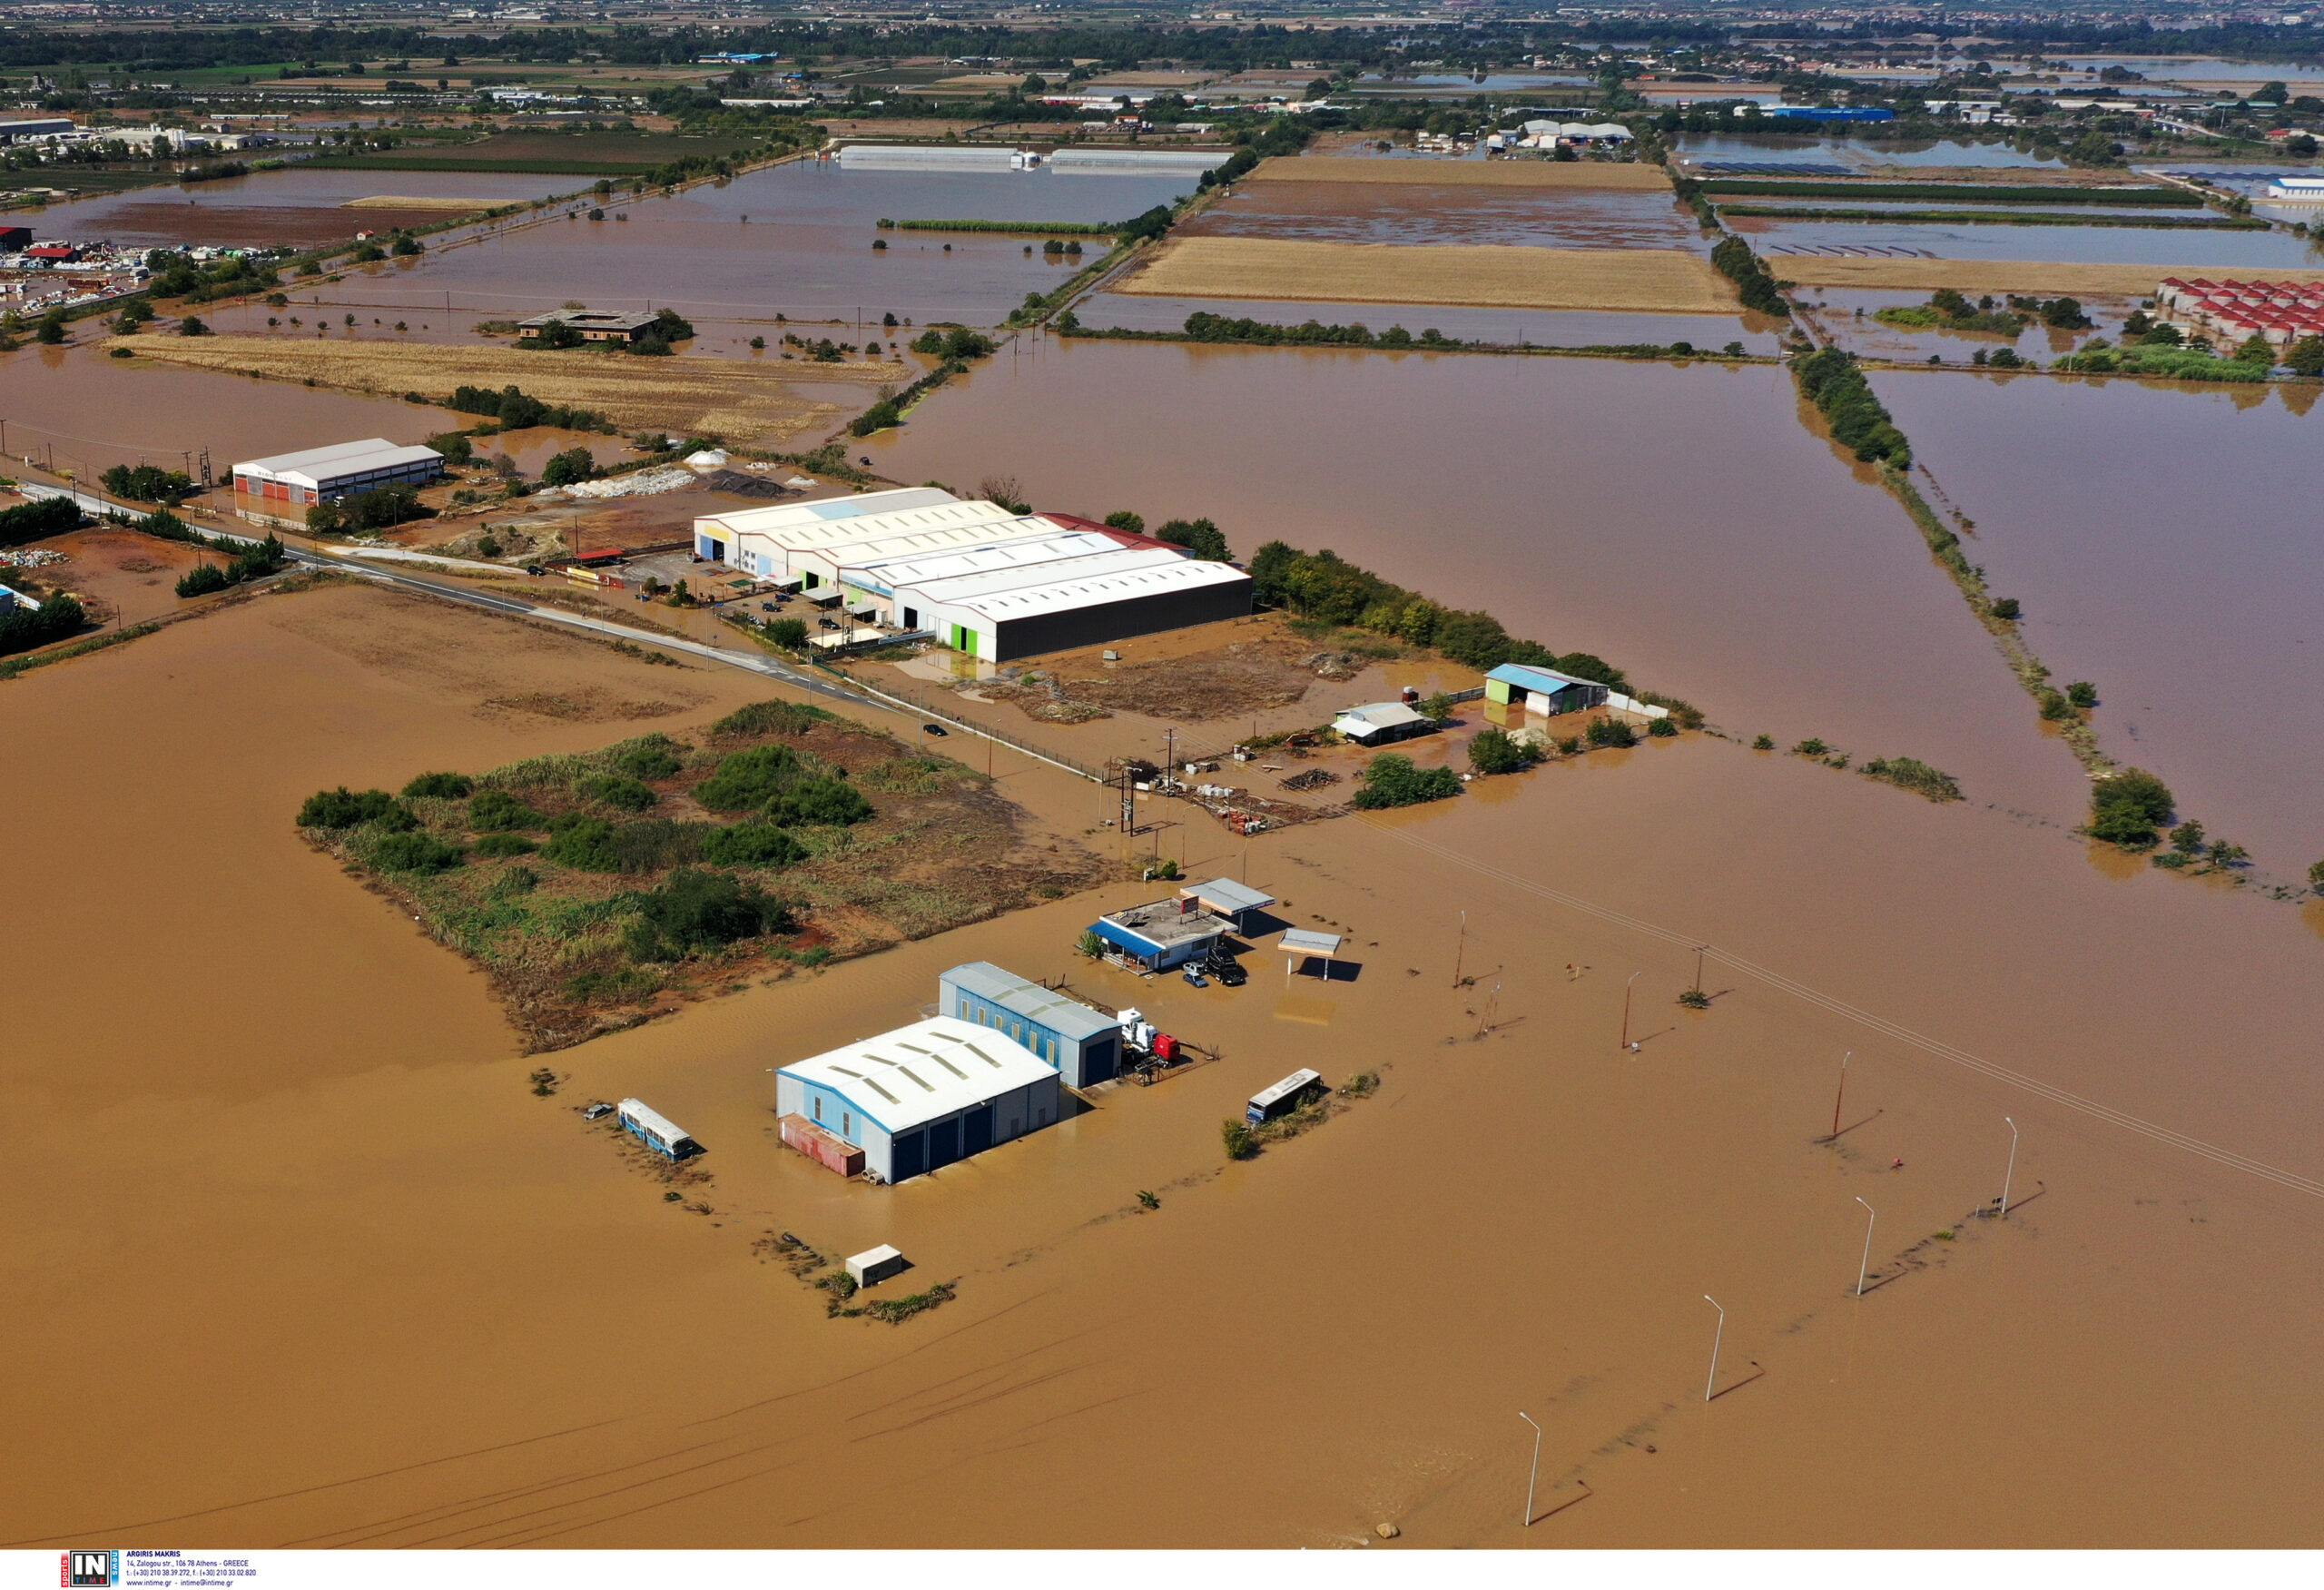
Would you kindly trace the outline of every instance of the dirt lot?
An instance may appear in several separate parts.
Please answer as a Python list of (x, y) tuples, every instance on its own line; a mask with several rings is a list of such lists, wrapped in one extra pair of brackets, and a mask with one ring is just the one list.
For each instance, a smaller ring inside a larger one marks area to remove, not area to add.
[(64, 554), (66, 560), (21, 571), (0, 567), (0, 582), (22, 589), (31, 586), (42, 592), (68, 591), (79, 597), (94, 622), (132, 625), (173, 615), (188, 605), (174, 595), (175, 579), (200, 561), (220, 561), (215, 555), (126, 529), (101, 526), (40, 542), (37, 546)]
[(492, 202), (472, 198), (413, 196), (409, 195), (376, 195), (347, 201), (341, 207), (350, 209), (418, 212), (472, 212), (494, 207)]
[[(595, 410), (625, 430), (649, 429), (694, 434), (715, 433), (737, 441), (782, 440), (829, 424), (842, 410), (835, 405), (798, 396), (766, 364), (749, 361), (684, 358), (648, 359), (588, 350), (547, 354), (492, 342), (452, 345), (334, 338), (137, 336), (107, 340), (108, 347), (128, 346), (142, 360), (242, 373), (367, 393), (421, 392), (438, 398), (464, 383), (496, 389), (514, 384), (544, 401)], [(916, 370), (896, 360), (806, 365), (816, 383), (862, 383), (868, 402), (875, 384), (911, 380)]]
[(1171, 241), (1147, 267), (1112, 289), (1118, 292), (1147, 296), (1696, 313), (1732, 315), (1738, 309), (1732, 289), (1699, 255), (1666, 249), (1550, 249), (1512, 245), (1393, 245), (1191, 235)]
[[(1070, 725), (1119, 713), (1186, 723), (1246, 718), (1297, 704), (1317, 680), (1352, 680), (1374, 662), (1404, 655), (1405, 648), (1376, 642), (1363, 655), (1300, 635), (1271, 617), (1252, 627), (1235, 626), (1227, 637), (1204, 632), (1196, 648), (1108, 663), (1098, 647), (1041, 658), (1035, 667), (973, 686), (976, 696), (1013, 704), (1036, 721)], [(1198, 631), (1148, 638), (1167, 642)]]
[[(1949, 287), (1965, 293), (2041, 293), (2138, 298), (2151, 296), (2162, 278), (2217, 274), (2219, 267), (2177, 267), (2061, 262), (1770, 255), (1768, 267), (1781, 279), (1820, 287), (1928, 291)], [(2324, 281), (2324, 270), (2272, 270), (2244, 272), (2271, 280)]]
[(1320, 157), (1283, 157), (1264, 161), (1244, 182), (1282, 181), (1600, 189), (1668, 193), (1669, 181), (1660, 166), (1583, 161), (1511, 160), (1482, 161), (1324, 155)]

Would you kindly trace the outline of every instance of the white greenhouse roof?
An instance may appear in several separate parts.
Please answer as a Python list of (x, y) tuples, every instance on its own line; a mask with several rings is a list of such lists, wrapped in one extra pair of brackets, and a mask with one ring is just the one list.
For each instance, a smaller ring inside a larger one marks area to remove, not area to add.
[(938, 1016), (781, 1068), (780, 1073), (837, 1091), (892, 1135), (970, 1108), (1007, 1091), (1054, 1078), (1058, 1072), (1026, 1048), (996, 1031), (950, 1018)]
[(409, 464), (441, 459), (441, 455), (425, 447), (395, 445), (381, 437), (244, 461), (234, 466), (234, 472), (278, 477), (296, 476), (311, 484), (349, 476), (389, 469)]

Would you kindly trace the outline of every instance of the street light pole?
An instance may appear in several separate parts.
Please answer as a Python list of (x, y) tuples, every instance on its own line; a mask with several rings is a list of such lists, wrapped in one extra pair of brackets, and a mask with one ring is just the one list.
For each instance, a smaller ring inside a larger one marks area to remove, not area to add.
[(1722, 1341), (1725, 1313), (1724, 1308), (1706, 1293), (1704, 1299), (1718, 1310), (1718, 1321), (1715, 1331), (1714, 1347), (1711, 1358), (1709, 1373), (1706, 1383), (1705, 1402), (1711, 1400), (1716, 1379), (1716, 1374), (1720, 1347)]
[(1831, 1135), (1835, 1140), (1839, 1133), (1841, 1107), (1845, 1091), (1845, 1077), (1848, 1062), (1852, 1058), (1852, 1052), (1847, 1052), (1844, 1056), (1836, 1099)]
[(1541, 1437), (1541, 1427), (1521, 1410), (1519, 1417), (1534, 1428), (1536, 1435), (1525, 1506), (1521, 1520), (1521, 1526), (1529, 1527), (1532, 1520), (1535, 1489), (1538, 1475), (1538, 1461)]
[(1868, 1219), (1863, 1252), (1860, 1258), (1859, 1280), (1856, 1294), (1859, 1299), (1863, 1294), (1868, 1265), (1868, 1253), (1877, 1213), (1859, 1195), (1855, 1200), (1866, 1209)]
[(2019, 1132), (2012, 1118), (2004, 1117), (2005, 1122), (2010, 1125), (2013, 1135), (2012, 1148), (2010, 1152), (1999, 1211), (1999, 1218), (2005, 1219), (2009, 1204), (2011, 1187), (2014, 1177), (2014, 1165), (2019, 1140)]
[(1628, 1037), (1628, 1028), (1631, 1006), (1631, 987), (1637, 976), (1642, 974), (1642, 971), (1632, 973), (1625, 983), (1625, 1001), (1620, 1047), (1624, 1052), (1634, 1049)]

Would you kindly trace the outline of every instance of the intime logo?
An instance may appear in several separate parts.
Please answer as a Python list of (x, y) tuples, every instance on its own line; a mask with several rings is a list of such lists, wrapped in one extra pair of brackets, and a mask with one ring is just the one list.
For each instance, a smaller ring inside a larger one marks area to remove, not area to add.
[(119, 1584), (119, 1553), (112, 1550), (69, 1550), (62, 1555), (60, 1583), (66, 1590), (77, 1586), (112, 1586)]

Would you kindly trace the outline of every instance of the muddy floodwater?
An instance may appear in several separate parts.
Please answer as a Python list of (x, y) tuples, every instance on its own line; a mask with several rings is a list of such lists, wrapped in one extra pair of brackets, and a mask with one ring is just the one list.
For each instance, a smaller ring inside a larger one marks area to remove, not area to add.
[(1962, 141), (1882, 140), (1878, 141), (1788, 136), (1740, 137), (1714, 134), (1681, 134), (1673, 143), (1685, 163), (1797, 166), (1829, 165), (1852, 173), (1865, 168), (1886, 165), (1973, 166), (2064, 169), (2063, 159), (2023, 153), (2006, 143)]
[(88, 479), (114, 465), (147, 462), (183, 469), (182, 451), (209, 449), (216, 476), (222, 480), (238, 460), (376, 436), (401, 443), (416, 442), (449, 423), (443, 410), (378, 398), (198, 370), (113, 360), (95, 349), (28, 346), (0, 357), (0, 385), (6, 392), (5, 452), (18, 459), (29, 453)]
[(2220, 836), (2248, 846), (2269, 873), (2296, 880), (2324, 853), (2324, 815), (2315, 796), (2319, 744), (2324, 744), (2324, 628), (2316, 617), (2324, 568), (2314, 462), (2324, 444), (2324, 415), (2294, 410), (2265, 388), (2201, 388), (2155, 382), (1884, 374), (1873, 380), (1925, 465), (1977, 526), (1967, 544), (1996, 591), (2024, 603), (2027, 638), (2060, 679), (2096, 682), (2102, 700), (2093, 722), (2112, 755), (2162, 775), (2190, 815)]
[(1665, 315), (1416, 304), (1387, 305), (1246, 300), (1193, 300), (1099, 292), (1076, 304), (1076, 314), (1092, 327), (1177, 331), (1196, 311), (1294, 326), (1313, 319), (1329, 324), (1360, 321), (1377, 333), (1399, 323), (1416, 335), (1430, 326), (1456, 340), (1561, 347), (1689, 342), (1698, 348), (1723, 348), (1728, 341), (1740, 341), (1747, 351), (1772, 355), (1782, 345), (1776, 323), (1758, 316)]
[[(0, 687), (0, 735), (44, 776), (0, 780), (15, 883), (44, 909), (0, 914), (0, 960), (27, 990), (0, 1077), (25, 1116), (74, 1122), (0, 1161), (0, 1329), (38, 1373), (0, 1380), (10, 1428), (110, 1427), (105, 1443), (61, 1443), (0, 1496), (0, 1540), (53, 1548), (95, 1529), (132, 1546), (1356, 1546), (1393, 1521), (1408, 1546), (2317, 1545), (2319, 1272), (2285, 1260), (2318, 1239), (2324, 1087), (2307, 1055), (2324, 987), (2291, 914), (2154, 875), (2112, 878), (2064, 835), (1696, 737), (1482, 785), (1446, 806), (1239, 840), (1188, 827), (1195, 876), (1243, 875), (1280, 900), (1241, 990), (1138, 981), (1072, 953), (1091, 914), (1142, 897), (1130, 883), (728, 996), (553, 1058), (559, 1091), (538, 1099), (480, 980), (299, 840), (287, 817), (305, 791), (595, 745), (645, 725), (687, 734), (764, 682), (645, 665), (494, 619), (341, 588), (272, 597)], [(842, 1183), (776, 1144), (765, 1070), (913, 1018), (943, 968), (975, 958), (1130, 1004), (1224, 1056), (1150, 1090), (1117, 1087), (1058, 1127), (892, 1190)], [(890, 1240), (955, 1300), (899, 1327), (841, 1318), (753, 1246), (783, 1230), (841, 1254)], [(1379, 1086), (1308, 1135), (1228, 1165), (1216, 1128), (1254, 1091), (1301, 1064)], [(635, 1093), (685, 1125), (709, 1150), (682, 1202), (578, 1106)], [(1097, 828), (1098, 791), (1003, 754), (1001, 790), (1068, 837)], [(1164, 1476), (1167, 1506), (1021, 1506), (1063, 1475)], [(1349, 940), (1335, 975), (1290, 977), (1271, 950), (1274, 924), (1328, 928)], [(2171, 1147), (1962, 1063), (1986, 1061), (2199, 1140)], [(1970, 1219), (2001, 1192), (2009, 1116), (2023, 1132), (2008, 1220)], [(1520, 1407), (1544, 1428), (1534, 1526), (1519, 1522), (1532, 1443)], [(1311, 1366), (1312, 1391), (1254, 1396), (1285, 1364)], [(1714, 1320), (1705, 1292), (1728, 1310), (1712, 1402), (1703, 1401)], [(1843, 1133), (1829, 1145), (1834, 1076), (1853, 1051)], [(1679, 1008), (1707, 941), (1709, 1012)], [(1571, 908), (1565, 898), (1659, 925), (1669, 940)], [(117, 998), (120, 963), (136, 957), (141, 998)], [(542, 716), (546, 691), (596, 721)]]
[[(673, 306), (699, 323), (882, 317), (995, 323), (1032, 291), (1049, 292), (1089, 258), (1043, 254), (1041, 235), (877, 231), (881, 218), (1094, 222), (1122, 221), (1190, 190), (1191, 178), (1144, 174), (844, 171), (835, 163), (797, 162), (606, 211), (603, 221), (576, 218), (432, 253), (417, 270), (351, 276), (326, 294), (360, 308), (415, 311), (451, 302), (461, 313), (517, 319), (576, 301), (599, 307)], [(1104, 251), (1102, 240), (1079, 239), (1085, 248)]]
[[(1973, 800), (2071, 815), (2080, 808), (2080, 775), (2068, 755), (2036, 735), (2026, 699), (1893, 499), (1804, 425), (1789, 378), (1781, 369), (1473, 355), (1393, 355), (1045, 341), (980, 368), (863, 449), (891, 478), (967, 482), (1011, 474), (1034, 504), (1093, 515), (1128, 508), (1147, 518), (1211, 517), (1245, 558), (1268, 538), (1326, 548), (1440, 601), (1492, 611), (1514, 633), (1611, 659), (1640, 684), (1692, 700), (1731, 732), (1791, 742), (1815, 735), (1863, 756), (1913, 755), (1960, 777)], [(1119, 393), (1139, 392), (1143, 447), (1129, 451), (1109, 442)]]
[(349, 201), (384, 197), (476, 200), (478, 209), (527, 201), (586, 187), (586, 177), (471, 172), (431, 173), (289, 168), (194, 184), (163, 185), (58, 203), (18, 213), (42, 235), (145, 247), (254, 247), (305, 244), (346, 239), (357, 232), (442, 221), (448, 212), (440, 207), (347, 209)]

